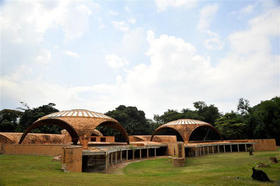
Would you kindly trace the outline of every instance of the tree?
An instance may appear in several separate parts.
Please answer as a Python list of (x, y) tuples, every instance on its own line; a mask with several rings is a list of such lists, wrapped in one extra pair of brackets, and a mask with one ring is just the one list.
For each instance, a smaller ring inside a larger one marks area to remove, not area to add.
[[(115, 109), (116, 110), (109, 111), (106, 113), (105, 114), (115, 119), (120, 122), (121, 125), (125, 128), (129, 135), (136, 135), (151, 134), (152, 132), (152, 127), (147, 120), (143, 111), (137, 109), (136, 107), (120, 105), (120, 106)], [(108, 132), (112, 134), (112, 131), (105, 129), (108, 131), (101, 131), (102, 133), (107, 132), (108, 134)]]
[(238, 111), (243, 115), (244, 115), (248, 114), (250, 110), (250, 106), (249, 101), (243, 98), (240, 98), (239, 101), (237, 108)]
[(269, 100), (263, 101), (259, 104), (253, 107), (250, 111), (248, 120), (248, 124), (250, 127), (251, 132), (252, 130), (252, 137), (257, 138), (275, 138), (277, 142), (278, 146), (280, 143), (280, 135), (279, 137), (280, 131), (280, 97), (276, 97)]
[(156, 122), (157, 123), (160, 125), (160, 124), (164, 124), (171, 121), (183, 118), (183, 114), (178, 112), (178, 111), (170, 109), (167, 110), (169, 111), (163, 112), (165, 113), (160, 116), (158, 115), (154, 115), (154, 119)]
[(19, 119), (22, 114), (22, 112), (15, 110), (8, 109), (4, 109), (0, 111), (0, 131), (5, 132), (14, 132), (18, 128), (19, 120)]
[(212, 104), (209, 107), (206, 103), (202, 101), (198, 101), (193, 103), (199, 116), (202, 118), (200, 119), (213, 125), (214, 125), (215, 121), (222, 115), (219, 112), (218, 108)]
[[(53, 107), (56, 105), (53, 103), (48, 103), (50, 104), (40, 106), (36, 108), (31, 109), (27, 104), (22, 104), (26, 107), (20, 109), (24, 110), (19, 122), (19, 126), (16, 130), (21, 132), (25, 130), (35, 121), (41, 117), (46, 116), (44, 115), (50, 114), (54, 112), (57, 112), (60, 111)], [(48, 126), (43, 126), (39, 128), (33, 130), (32, 132), (51, 133), (60, 133), (60, 129), (61, 130), (58, 126), (50, 125), (46, 125)]]
[(247, 125), (248, 124), (244, 123), (244, 119), (242, 115), (239, 114), (232, 111), (231, 113), (227, 113), (223, 116), (216, 120), (215, 125), (218, 130), (225, 139), (242, 139), (247, 138)]

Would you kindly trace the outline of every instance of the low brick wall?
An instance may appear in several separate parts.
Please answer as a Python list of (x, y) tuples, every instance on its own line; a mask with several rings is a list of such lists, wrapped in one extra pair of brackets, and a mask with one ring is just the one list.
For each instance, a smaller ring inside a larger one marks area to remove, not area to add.
[(254, 150), (257, 151), (273, 151), (277, 150), (276, 141), (275, 139), (251, 139), (247, 141), (251, 142), (255, 142), (257, 144), (254, 144)]
[[(51, 145), (43, 144), (45, 145), (37, 144), (0, 144), (0, 150), (2, 149), (2, 153), (5, 154), (10, 154), (29, 155), (47, 155), (52, 156), (61, 155), (63, 152), (63, 147), (66, 145)], [(2, 148), (1, 147), (2, 145)]]

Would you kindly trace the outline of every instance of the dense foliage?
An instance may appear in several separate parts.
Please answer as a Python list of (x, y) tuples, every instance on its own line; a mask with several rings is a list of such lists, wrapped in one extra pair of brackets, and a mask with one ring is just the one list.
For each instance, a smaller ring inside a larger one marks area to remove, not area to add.
[(0, 131), (7, 132), (11, 132), (18, 131), (19, 129), (19, 120), (22, 115), (22, 112), (20, 111), (8, 109), (4, 109), (0, 111)]
[(203, 101), (193, 102), (195, 109), (194, 111), (190, 109), (182, 109), (181, 113), (175, 110), (169, 110), (163, 113), (165, 114), (161, 115), (154, 115), (154, 119), (157, 124), (160, 125), (168, 122), (171, 121), (179, 119), (195, 119), (205, 121), (209, 123), (214, 124), (214, 123), (218, 117), (219, 118), (221, 114), (220, 114), (218, 109), (217, 107), (213, 105), (209, 105), (209, 106), (204, 102)]
[[(173, 120), (187, 118), (205, 121), (215, 126), (220, 132), (225, 139), (268, 138), (275, 138), (279, 146), (280, 144), (280, 97), (275, 97), (269, 100), (263, 101), (255, 106), (251, 107), (248, 100), (241, 98), (238, 103), (236, 111), (232, 111), (228, 113), (221, 114), (215, 105), (208, 105), (202, 101), (193, 102), (195, 110), (192, 110), (187, 108), (183, 109), (179, 112), (176, 110), (168, 110), (161, 115), (154, 115), (154, 120), (148, 119), (145, 117), (145, 113), (135, 107), (121, 105), (115, 109), (106, 113), (105, 114), (118, 120), (123, 127), (125, 128), (129, 135), (139, 135), (150, 134), (158, 127), (163, 124)], [(19, 109), (23, 111), (5, 109), (0, 112), (0, 131), (12, 132), (16, 131), (20, 132), (24, 130), (32, 123), (42, 116), (59, 111), (55, 108), (55, 104), (52, 103), (31, 109), (27, 104), (23, 103), (24, 107)], [(31, 132), (59, 133), (60, 129), (55, 126), (44, 126)], [(118, 132), (108, 128), (100, 127), (101, 132), (106, 135), (116, 135), (121, 136)]]
[[(34, 108), (31, 109), (26, 103), (22, 103), (24, 107), (22, 108), (17, 108), (23, 111), (21, 111), (4, 109), (5, 110), (0, 111), (0, 131), (11, 132), (22, 132), (28, 127), (35, 121), (39, 118), (46, 115), (54, 112), (58, 112), (58, 111), (55, 107), (54, 109), (55, 104), (51, 103)], [(33, 130), (32, 132), (49, 133), (60, 133), (60, 128), (56, 126), (50, 125), (52, 126), (43, 126), (39, 128)]]
[(151, 134), (152, 130), (152, 128), (150, 124), (147, 119), (146, 120), (145, 114), (142, 110), (138, 110), (136, 107), (120, 105), (120, 106), (115, 109), (116, 110), (109, 111), (106, 113), (105, 114), (119, 121), (126, 130), (129, 135)]
[(280, 136), (279, 138), (280, 130), (280, 97), (276, 97), (269, 100), (263, 101), (254, 107), (250, 107), (248, 100), (240, 99), (239, 103), (237, 108), (238, 112), (234, 112), (228, 113), (218, 119), (215, 123), (216, 126), (221, 133), (226, 139), (247, 138), (265, 138), (275, 138), (278, 145), (280, 144)]

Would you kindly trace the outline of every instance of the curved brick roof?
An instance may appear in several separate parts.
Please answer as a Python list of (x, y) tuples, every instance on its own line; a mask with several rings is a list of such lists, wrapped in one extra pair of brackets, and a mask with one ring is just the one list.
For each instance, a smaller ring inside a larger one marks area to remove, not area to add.
[(178, 132), (186, 144), (188, 142), (190, 137), (194, 130), (195, 130), (200, 127), (208, 127), (213, 130), (220, 136), (219, 132), (210, 124), (206, 122), (198, 120), (190, 119), (177, 119), (179, 120), (175, 120), (162, 125), (155, 130), (151, 138), (152, 141), (153, 139), (153, 137), (159, 133), (162, 129), (167, 128), (172, 129)]
[(210, 124), (203, 121), (191, 119), (177, 119), (179, 120), (172, 121), (165, 124), (163, 125), (181, 125), (190, 124), (188, 125), (195, 124)]
[(66, 117), (79, 117), (84, 118), (82, 117), (97, 118), (101, 118), (114, 119), (101, 113), (91, 111), (83, 109), (71, 109), (73, 110), (69, 110), (57, 112), (47, 115), (39, 119), (53, 118)]
[(72, 110), (68, 110), (57, 112), (44, 116), (40, 118), (36, 121), (26, 130), (21, 139), (20, 143), (22, 142), (27, 133), (29, 133), (32, 129), (37, 128), (43, 125), (57, 125), (67, 130), (71, 136), (74, 143), (77, 143), (78, 140), (82, 141), (82, 138), (86, 138), (90, 136), (95, 132), (96, 127), (102, 124), (103, 125), (108, 126), (117, 130), (119, 130), (126, 139), (129, 144), (128, 134), (118, 121), (112, 118), (101, 113), (91, 111), (83, 109), (74, 109)]

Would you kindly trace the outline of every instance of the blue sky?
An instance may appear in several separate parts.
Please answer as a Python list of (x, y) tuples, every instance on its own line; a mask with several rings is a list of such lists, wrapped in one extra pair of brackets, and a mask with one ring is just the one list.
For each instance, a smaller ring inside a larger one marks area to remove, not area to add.
[(0, 78), (1, 100), (0, 109), (7, 108), (15, 108), (20, 106), (19, 102), (23, 101), (34, 107), (51, 102), (57, 103), (57, 108), (61, 110), (66, 109), (83, 108), (100, 112), (111, 110), (121, 104), (136, 106), (140, 109), (145, 111), (148, 117), (152, 118), (154, 114), (161, 114), (168, 109), (192, 108), (193, 101), (203, 100), (208, 104), (215, 104), (224, 112), (235, 110), (239, 98), (243, 97), (250, 100), (252, 105), (279, 95), (280, 91), (280, 62), (279, 58), (280, 10), (278, 1), (255, 1), (173, 0), (113, 1), (71, 0), (50, 1), (38, 0), (13, 0), (0, 2), (1, 48), (0, 59), (1, 65)]

